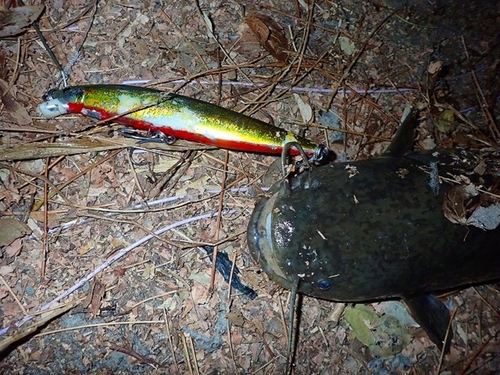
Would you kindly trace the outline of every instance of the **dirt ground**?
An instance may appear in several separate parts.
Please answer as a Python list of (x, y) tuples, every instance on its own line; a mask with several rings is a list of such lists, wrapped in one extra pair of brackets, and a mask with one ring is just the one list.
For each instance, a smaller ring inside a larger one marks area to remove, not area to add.
[[(44, 93), (58, 85), (59, 73), (31, 26), (21, 34), (0, 39), (0, 143), (0, 220), (16, 218), (27, 224), (2, 249), (0, 261), (0, 343), (10, 337), (12, 341), (1, 353), (0, 372), (8, 374), (153, 373), (228, 374), (282, 374), (286, 365), (289, 293), (271, 282), (249, 255), (245, 231), (260, 188), (274, 182), (262, 177), (275, 157), (241, 152), (228, 152), (180, 141), (172, 147), (145, 145), (132, 156), (144, 165), (132, 164), (129, 152), (134, 142), (118, 134), (116, 125), (98, 125), (89, 118), (67, 116), (46, 120), (36, 111)], [(63, 68), (69, 66), (69, 85), (133, 82), (201, 99), (250, 115), (328, 145), (340, 155), (354, 159), (378, 156), (387, 146), (408, 103), (421, 110), (416, 148), (498, 148), (500, 115), (500, 2), (480, 1), (314, 1), (134, 1), (49, 0), (38, 25)], [(486, 285), (443, 296), (452, 310), (454, 336), (450, 354), (443, 357), (421, 329), (401, 323), (410, 340), (380, 359), (358, 339), (351, 324), (336, 315), (338, 304), (304, 297), (294, 372), (298, 374), (497, 374), (500, 367), (500, 295), (496, 286)], [(212, 293), (210, 289), (211, 261), (197, 244), (216, 244), (237, 263), (242, 281), (259, 294), (254, 300), (230, 288), (217, 273)], [(141, 242), (111, 265), (94, 275), (93, 271), (131, 245), (169, 224), (176, 227)], [(374, 304), (365, 306), (381, 318), (386, 305)]]

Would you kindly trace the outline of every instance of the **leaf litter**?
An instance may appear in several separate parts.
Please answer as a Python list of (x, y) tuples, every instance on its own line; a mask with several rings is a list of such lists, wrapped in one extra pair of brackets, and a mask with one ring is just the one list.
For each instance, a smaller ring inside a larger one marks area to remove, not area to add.
[[(220, 186), (257, 191), (266, 186), (260, 178), (274, 159), (263, 155), (230, 153), (226, 163), (224, 151), (181, 142), (168, 149), (156, 145), (140, 156), (149, 164), (136, 168), (128, 159), (133, 142), (120, 136), (111, 126), (97, 127), (85, 119), (70, 116), (49, 121), (41, 119), (35, 110), (44, 92), (54, 87), (59, 74), (30, 27), (18, 36), (0, 39), (0, 78), (6, 83), (0, 110), (1, 207), (2, 215), (28, 224), (32, 231), (10, 245), (0, 260), (0, 273), (11, 290), (0, 288), (2, 327), (11, 327), (0, 367), (3, 372), (43, 373), (96, 372), (131, 373), (280, 373), (285, 367), (288, 294), (272, 283), (248, 255), (244, 233), (256, 196), (227, 188), (222, 197), (209, 191)], [(495, 67), (499, 52), (492, 47), (499, 30), (489, 19), (492, 4), (473, 3), (438, 13), (431, 2), (412, 8), (394, 0), (392, 7), (352, 0), (337, 2), (239, 2), (167, 3), (151, 2), (100, 3), (49, 1), (40, 19), (41, 30), (64, 66), (78, 49), (82, 51), (71, 70), (70, 85), (137, 81), (239, 110), (321, 142), (331, 140), (330, 148), (355, 158), (380, 155), (394, 131), (405, 103), (414, 103), (420, 108), (422, 119), (416, 144), (474, 148), (498, 146), (498, 133), (487, 112), (498, 114)], [(417, 327), (402, 327), (414, 338), (401, 352), (388, 359), (380, 359), (352, 334), (356, 329), (343, 319), (332, 321), (333, 303), (306, 297), (303, 303), (295, 373), (364, 373), (429, 374), (441, 369), (450, 373), (495, 373), (500, 361), (498, 354), (499, 294), (493, 287), (484, 286), (475, 291), (468, 289), (450, 296), (458, 308), (453, 324), (457, 333), (451, 352), (439, 367), (436, 350)], [(257, 291), (259, 297), (252, 301), (231, 290), (217, 274), (212, 292), (208, 283), (211, 265), (204, 253), (195, 249), (201, 243), (216, 243), (235, 257), (243, 281)], [(189, 239), (170, 231), (144, 242), (64, 298), (64, 302), (17, 328), (12, 324), (25, 318), (21, 306), (32, 314), (134, 242), (167, 225), (198, 216), (204, 218), (177, 228)], [(498, 215), (498, 204), (483, 198), (478, 205), (459, 194), (453, 200), (454, 220), (492, 228)], [(338, 120), (333, 131), (317, 125), (320, 111), (332, 111)], [(363, 308), (386, 320), (384, 313), (369, 305)], [(178, 151), (197, 150), (190, 162)], [(335, 86), (341, 89), (328, 109), (327, 104)], [(28, 159), (38, 161), (43, 168), (34, 170)], [(456, 30), (457, 19), (470, 28)], [(220, 207), (221, 219), (203, 214), (217, 212)], [(301, 95), (300, 109), (291, 91)], [(469, 55), (465, 62), (462, 35)], [(162, 189), (152, 189), (161, 178)]]

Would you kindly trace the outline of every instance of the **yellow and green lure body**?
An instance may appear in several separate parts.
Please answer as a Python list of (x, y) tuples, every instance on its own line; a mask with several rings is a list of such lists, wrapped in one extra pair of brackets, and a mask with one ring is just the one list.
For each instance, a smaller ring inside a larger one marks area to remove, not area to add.
[[(298, 142), (309, 156), (313, 155), (313, 161), (322, 161), (328, 152), (325, 147), (264, 122), (212, 104), (195, 99), (148, 88), (123, 85), (88, 85), (51, 90), (43, 96), (44, 102), (38, 107), (43, 116), (50, 118), (66, 114), (80, 114), (100, 121), (124, 114), (111, 120), (137, 129), (163, 133), (167, 136), (206, 144), (232, 150), (271, 154), (280, 154), (287, 142)], [(297, 150), (291, 150), (295, 155)]]

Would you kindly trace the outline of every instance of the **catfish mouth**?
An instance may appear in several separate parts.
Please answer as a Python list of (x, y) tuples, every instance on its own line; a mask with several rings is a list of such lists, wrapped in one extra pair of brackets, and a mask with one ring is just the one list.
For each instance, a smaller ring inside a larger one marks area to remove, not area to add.
[(250, 219), (247, 232), (247, 239), (248, 245), (252, 258), (259, 263), (263, 270), (274, 281), (281, 285), (282, 287), (290, 289), (292, 285), (291, 277), (287, 277), (279, 265), (283, 261), (275, 251), (273, 229), (273, 210), (279, 194), (275, 193), (269, 198), (262, 198), (256, 205)]

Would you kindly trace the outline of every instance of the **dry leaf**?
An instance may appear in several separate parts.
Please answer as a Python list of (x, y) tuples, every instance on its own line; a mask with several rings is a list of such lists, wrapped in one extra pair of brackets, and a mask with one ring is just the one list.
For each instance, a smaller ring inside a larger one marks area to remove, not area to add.
[(481, 176), (484, 175), (487, 170), (487, 165), (485, 161), (483, 160), (481, 160), (476, 166), (473, 171), (477, 174)]
[(11, 318), (10, 317), (19, 315), (23, 312), (22, 311), (19, 305), (15, 302), (3, 302), (2, 307), (4, 316), (7, 317)]
[(238, 32), (241, 36), (235, 45), (233, 49), (234, 53), (246, 56), (247, 59), (251, 60), (255, 59), (259, 57), (261, 52), (261, 46), (254, 34), (250, 29), (250, 28), (247, 24), (243, 22), (238, 27)]
[(431, 138), (425, 138), (425, 139), (419, 142), (418, 143), (420, 147), (424, 150), (431, 150), (436, 148), (436, 144), (434, 140)]
[(283, 29), (275, 20), (268, 16), (257, 12), (253, 12), (246, 16), (244, 20), (250, 28), (260, 43), (273, 57), (282, 62), (286, 62), (288, 57), (287, 51), (288, 47), (288, 42)]
[(3, 276), (9, 275), (13, 273), (14, 269), (13, 267), (9, 266), (0, 266), (0, 275)]
[(3, 253), (9, 257), (13, 257), (17, 256), (20, 252), (22, 247), (22, 242), (21, 238), (18, 238), (9, 245), (5, 247), (4, 251), (5, 252)]
[(245, 318), (241, 311), (237, 310), (232, 310), (226, 314), (226, 316), (229, 321), (233, 326), (242, 327), (243, 327), (245, 322)]
[(313, 112), (311, 106), (303, 100), (301, 96), (295, 93), (294, 92), (294, 97), (300, 112), (302, 118), (304, 123), (307, 123), (313, 119)]
[(470, 215), (472, 211), (470, 205), (470, 199), (473, 195), (467, 190), (466, 185), (457, 185), (450, 188), (446, 194), (443, 201), (443, 212), (445, 217), (451, 222), (456, 224), (467, 225), (467, 219)]
[(38, 6), (25, 6), (4, 10), (0, 10), (0, 38), (3, 38), (17, 35), (23, 33), (32, 23), (38, 19), (44, 10), (44, 5)]
[(154, 278), (155, 276), (155, 271), (156, 269), (154, 264), (145, 264), (143, 270), (142, 274), (142, 278), (145, 280), (150, 280)]
[(31, 230), (26, 224), (15, 218), (4, 218), (0, 220), (0, 246), (6, 246), (10, 244), (15, 240), (26, 235), (27, 234), (31, 233)]
[(96, 247), (96, 241), (93, 239), (89, 239), (84, 245), (79, 248), (77, 252), (78, 252), (79, 255), (85, 255)]
[(61, 210), (57, 211), (47, 211), (49, 212), (41, 211), (34, 211), (30, 212), (30, 219), (42, 223), (47, 219), (48, 219), (47, 223), (48, 227), (53, 227), (62, 222), (63, 221), (67, 221), (69, 217), (74, 217), (71, 213), (66, 210)]
[(99, 314), (100, 308), (106, 289), (105, 285), (101, 282), (99, 280), (95, 280), (93, 284), (93, 286), (91, 296), (91, 300), (89, 306), (89, 312), (93, 315), (91, 316), (96, 316)]
[(7, 288), (5, 287), (0, 287), (0, 300), (1, 300), (8, 296), (9, 294), (9, 292)]
[(443, 62), (441, 61), (436, 61), (431, 63), (430, 63), (428, 67), (428, 73), (432, 75), (433, 75), (440, 72), (442, 70), (443, 66)]
[(27, 125), (32, 123), (32, 120), (26, 109), (15, 100), (10, 91), (8, 91), (8, 85), (6, 81), (0, 80), (0, 100), (4, 106), (5, 112), (9, 114), (15, 122), (19, 125)]
[(476, 208), (467, 221), (467, 224), (475, 226), (484, 230), (493, 230), (497, 228), (500, 224), (500, 204), (494, 204), (487, 207), (480, 206)]
[[(500, 203), (485, 193), (479, 194), (472, 182), (467, 185), (460, 185), (454, 186), (446, 193), (443, 203), (443, 213), (447, 219), (456, 224), (473, 226), (485, 230), (495, 230), (500, 224)], [(475, 196), (479, 199), (474, 199)], [(493, 204), (490, 203), (493, 199)]]
[[(196, 180), (193, 181), (188, 184), (177, 190), (176, 191), (176, 195), (186, 195), (188, 191), (188, 189), (194, 189), (200, 192), (200, 193), (204, 191), (205, 185), (206, 187), (209, 181), (210, 181), (209, 177), (205, 175)], [(193, 194), (192, 191), (191, 194)]]
[(118, 277), (121, 277), (125, 275), (126, 271), (126, 269), (122, 267), (118, 267), (113, 270), (113, 274)]

